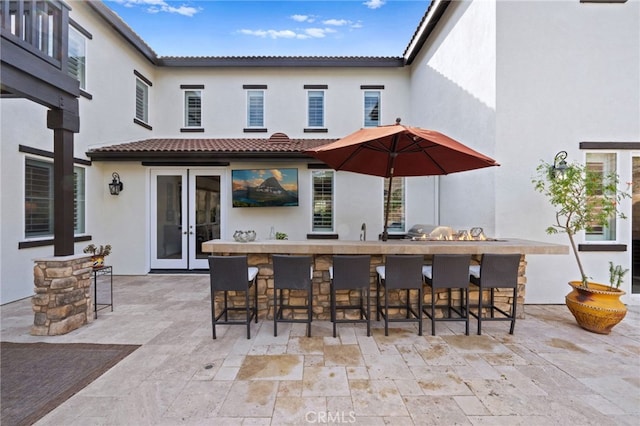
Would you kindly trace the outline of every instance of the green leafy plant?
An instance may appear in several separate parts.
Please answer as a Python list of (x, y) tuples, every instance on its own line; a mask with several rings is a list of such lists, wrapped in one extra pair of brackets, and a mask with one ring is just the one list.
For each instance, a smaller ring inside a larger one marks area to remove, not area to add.
[(614, 265), (613, 262), (609, 261), (609, 272), (610, 288), (613, 289), (614, 287), (618, 290), (624, 278), (624, 276), (630, 269), (623, 269), (622, 265)]
[(287, 240), (288, 238), (287, 234), (285, 233), (280, 232), (276, 232), (275, 236), (277, 240)]
[(111, 254), (112, 248), (112, 246), (108, 244), (103, 246), (104, 245), (97, 246), (93, 244), (89, 244), (88, 246), (83, 249), (83, 252), (89, 254), (89, 253), (93, 256), (101, 256), (105, 257)]
[(581, 231), (591, 231), (594, 226), (607, 226), (612, 217), (626, 218), (625, 214), (618, 210), (619, 204), (622, 199), (629, 197), (628, 193), (618, 190), (619, 176), (614, 173), (597, 173), (588, 169), (585, 165), (574, 163), (567, 166), (563, 174), (556, 175), (553, 166), (543, 161), (536, 169), (537, 174), (532, 180), (535, 190), (545, 195), (550, 203), (556, 208), (555, 223), (546, 229), (547, 234), (562, 232), (567, 234), (574, 255), (581, 275), (582, 285), (586, 288), (588, 278), (584, 270), (575, 241), (575, 235)]

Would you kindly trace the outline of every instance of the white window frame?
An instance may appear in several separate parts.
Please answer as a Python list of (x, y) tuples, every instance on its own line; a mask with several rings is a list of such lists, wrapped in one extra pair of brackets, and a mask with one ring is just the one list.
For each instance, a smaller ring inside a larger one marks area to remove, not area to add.
[[(187, 128), (202, 128), (202, 91), (195, 89), (184, 89), (184, 126)], [(192, 112), (189, 100), (192, 97), (197, 98), (201, 101), (200, 102), (197, 112), (195, 109)], [(199, 115), (198, 116), (197, 124), (190, 124), (190, 117), (189, 119), (191, 113)], [(193, 94), (191, 97), (189, 94)]]
[[(392, 183), (392, 192), (395, 192), (400, 185), (401, 193), (401, 214), (400, 218), (401, 226), (392, 226), (393, 220), (393, 213), (391, 208), (388, 226), (388, 233), (402, 233), (406, 232), (406, 214), (407, 210), (406, 199), (407, 201), (406, 193), (407, 183), (405, 177), (394, 177)], [(383, 178), (383, 207), (382, 214), (383, 222), (385, 217), (387, 201), (388, 178)]]
[[(145, 83), (142, 79), (136, 77), (135, 109), (135, 118), (140, 121), (144, 123), (148, 124), (149, 120), (149, 85)], [(141, 115), (139, 115), (138, 103), (140, 102), (142, 103), (142, 108)], [(142, 89), (142, 93), (143, 95), (141, 101), (139, 98), (139, 94), (138, 89)]]
[[(24, 177), (23, 181), (24, 201), (23, 235), (26, 240), (36, 240), (53, 237), (54, 218), (53, 171), (53, 162), (37, 157), (26, 156), (24, 162)], [(49, 171), (47, 179), (48, 191), (47, 200), (48, 206), (47, 219), (49, 228), (47, 232), (39, 233), (27, 233), (27, 222), (28, 216), (27, 209), (31, 206), (34, 196), (27, 193), (27, 171), (28, 163), (37, 163), (32, 166), (46, 167)], [(74, 164), (74, 235), (81, 235), (86, 233), (86, 168)], [(82, 179), (78, 180), (79, 176)]]
[[(319, 90), (316, 89), (312, 90), (307, 90), (307, 128), (325, 128), (325, 117), (326, 113), (325, 90)], [(322, 115), (320, 124), (312, 124), (311, 109), (311, 99), (314, 97), (318, 97), (322, 99)], [(321, 96), (317, 96), (317, 94), (321, 94)]]
[[(618, 240), (618, 230), (620, 229), (617, 215), (613, 215), (610, 220), (608, 226), (604, 226), (601, 230), (596, 229), (590, 232), (586, 231), (584, 233), (584, 241), (588, 243), (599, 242), (606, 242), (613, 243)], [(605, 160), (600, 163), (604, 165), (603, 172), (604, 174), (613, 173), (617, 174), (619, 167), (619, 155), (613, 151), (603, 151), (599, 150), (597, 151), (585, 152), (585, 164), (588, 168), (588, 163), (596, 163), (599, 157), (600, 158)], [(606, 157), (612, 156), (612, 158), (606, 159)], [(590, 162), (589, 157), (592, 157)]]
[[(332, 170), (313, 170), (311, 174), (311, 189), (312, 199), (311, 206), (312, 204), (311, 219), (311, 228), (313, 233), (333, 233), (335, 229), (335, 172)], [(315, 183), (316, 177), (321, 177), (325, 179), (326, 175), (330, 175), (331, 189), (330, 195), (328, 200), (330, 209), (331, 219), (330, 227), (322, 226), (317, 226), (316, 223), (315, 216), (317, 212), (317, 208), (321, 208), (316, 204), (326, 204), (327, 200), (325, 199), (316, 199), (317, 192), (315, 190)]]
[[(257, 89), (247, 90), (246, 103), (247, 107), (246, 109), (247, 113), (246, 122), (247, 128), (265, 128), (265, 90)], [(261, 110), (260, 119), (260, 124), (252, 122), (254, 104), (252, 103), (252, 99), (254, 96), (261, 99), (261, 103), (260, 106)]]
[[(363, 127), (376, 127), (380, 125), (381, 109), (381, 91), (377, 90), (365, 90), (363, 94)], [(367, 119), (369, 112), (367, 109), (367, 101), (368, 95), (372, 94), (377, 94), (377, 98), (378, 118), (375, 124), (370, 124)]]
[[(81, 90), (86, 90), (87, 86), (86, 57), (87, 59), (87, 39), (80, 31), (69, 25), (68, 56), (69, 56), (68, 73), (79, 81), (80, 85), (79, 86)], [(77, 62), (76, 73), (72, 73), (72, 69), (70, 69), (72, 58), (77, 58)], [(72, 43), (77, 43), (79, 50), (76, 57), (74, 54), (76, 53), (72, 47)]]

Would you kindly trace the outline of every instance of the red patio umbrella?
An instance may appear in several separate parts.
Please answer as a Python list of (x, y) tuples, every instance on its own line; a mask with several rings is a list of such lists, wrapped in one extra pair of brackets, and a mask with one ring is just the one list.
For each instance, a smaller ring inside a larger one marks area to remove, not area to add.
[(390, 125), (361, 129), (335, 142), (306, 151), (310, 155), (322, 161), (334, 169), (389, 178), (389, 186), (387, 194), (384, 229), (382, 239), (386, 241), (388, 234), (388, 221), (392, 180), (394, 176), (420, 176), (441, 175), (499, 165), (496, 161), (439, 132), (400, 124), (400, 119), (396, 119), (396, 125)]

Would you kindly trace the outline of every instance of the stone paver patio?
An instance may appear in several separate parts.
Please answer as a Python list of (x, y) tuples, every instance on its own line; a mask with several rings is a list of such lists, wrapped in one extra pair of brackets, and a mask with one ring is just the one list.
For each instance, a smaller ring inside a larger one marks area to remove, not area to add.
[(340, 324), (338, 338), (331, 337), (331, 322), (313, 321), (311, 338), (304, 337), (305, 324), (280, 324), (277, 338), (273, 336), (273, 322), (263, 318), (252, 326), (252, 338), (247, 341), (244, 326), (218, 326), (218, 340), (211, 339), (208, 275), (153, 275), (130, 277), (114, 277), (114, 312), (103, 310), (96, 321), (64, 336), (40, 337), (28, 334), (34, 318), (29, 299), (1, 306), (1, 340), (15, 342), (140, 344), (139, 349), (42, 419), (36, 425), (303, 425), (307, 424), (410, 425), (416, 424), (567, 425), (636, 425), (640, 414), (640, 307), (630, 307), (627, 317), (607, 337), (580, 330), (564, 305), (525, 305), (526, 319), (518, 319), (514, 336), (508, 334), (508, 323), (485, 323), (482, 336), (465, 336), (462, 323), (438, 323), (436, 337), (431, 336), (425, 320), (425, 336), (417, 337), (417, 327), (391, 324), (390, 335), (385, 338), (381, 323), (373, 322), (373, 335), (367, 338), (364, 325)]

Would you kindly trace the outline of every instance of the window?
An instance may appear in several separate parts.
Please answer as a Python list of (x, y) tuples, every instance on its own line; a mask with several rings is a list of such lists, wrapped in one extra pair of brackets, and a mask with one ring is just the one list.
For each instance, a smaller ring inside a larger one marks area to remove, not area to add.
[(324, 91), (308, 91), (308, 127), (324, 127)]
[[(25, 238), (48, 237), (53, 235), (54, 210), (53, 185), (53, 163), (27, 158), (25, 164)], [(74, 232), (77, 234), (85, 232), (85, 169), (80, 167), (74, 167)]]
[(364, 127), (375, 127), (380, 125), (380, 91), (364, 91)]
[(201, 114), (201, 91), (195, 91), (189, 90), (185, 92), (185, 127), (202, 127)]
[(137, 119), (145, 123), (148, 123), (148, 93), (149, 89), (147, 84), (145, 84), (141, 79), (136, 79), (136, 109), (135, 113)]
[(312, 194), (313, 215), (312, 232), (333, 232), (334, 228), (333, 223), (333, 182), (334, 172), (329, 170), (312, 171), (313, 196)]
[[(389, 207), (388, 230), (390, 232), (405, 232), (405, 179), (396, 177), (392, 180), (391, 195), (389, 201), (390, 209)], [(384, 182), (384, 192), (383, 215), (383, 221), (388, 197), (389, 179), (385, 177)]]
[[(594, 173), (602, 177), (611, 174), (616, 174), (616, 153), (586, 153), (586, 167), (588, 172)], [(591, 230), (586, 232), (585, 237), (586, 241), (612, 241), (616, 240), (616, 217), (612, 216), (607, 226), (593, 226)], [(602, 188), (593, 194), (593, 197), (598, 197), (603, 195)]]
[(68, 74), (77, 79), (80, 83), (80, 89), (86, 90), (86, 38), (76, 29), (70, 26), (69, 28), (68, 53)]
[(251, 90), (247, 92), (247, 127), (254, 128), (260, 128), (264, 127), (264, 91), (260, 90)]

